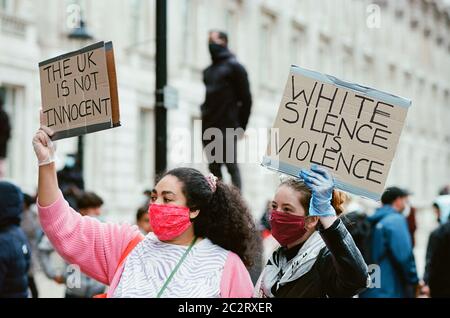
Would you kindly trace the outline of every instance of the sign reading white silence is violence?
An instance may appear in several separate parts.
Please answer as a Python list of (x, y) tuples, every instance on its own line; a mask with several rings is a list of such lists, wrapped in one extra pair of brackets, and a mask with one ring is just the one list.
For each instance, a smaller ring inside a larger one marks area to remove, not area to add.
[(332, 76), (293, 66), (292, 67), (273, 128), (266, 155), (263, 159), (262, 166), (297, 177), (301, 169), (308, 168), (314, 163), (327, 168), (332, 172), (338, 188), (351, 193), (378, 200), (384, 188), (385, 184), (411, 101), (379, 90), (340, 80)]
[(43, 124), (52, 129), (55, 133), (52, 137), (53, 140), (72, 137), (120, 126), (120, 116), (113, 46), (111, 42), (100, 42), (77, 51), (68, 53), (39, 63), (43, 117)]

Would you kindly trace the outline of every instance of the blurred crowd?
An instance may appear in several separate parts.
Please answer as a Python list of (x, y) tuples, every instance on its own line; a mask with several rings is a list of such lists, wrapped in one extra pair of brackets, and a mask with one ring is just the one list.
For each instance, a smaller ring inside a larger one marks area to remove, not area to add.
[[(228, 157), (225, 149), (235, 149), (231, 163), (209, 160), (209, 170), (221, 180), (222, 176), (221, 167), (225, 165), (236, 189), (231, 190), (216, 180), (186, 168), (177, 170), (179, 183), (191, 184), (197, 175), (199, 182), (188, 191), (199, 191), (204, 186), (204, 194), (213, 198), (208, 201), (218, 215), (208, 216), (215, 219), (222, 217), (223, 224), (208, 222), (211, 234), (224, 224), (250, 241), (259, 243), (256, 262), (247, 268), (253, 284), (258, 284), (258, 277), (264, 276), (266, 287), (255, 288), (257, 293), (262, 292), (264, 297), (322, 296), (331, 291), (338, 295), (352, 295), (364, 285), (366, 262), (370, 276), (367, 286), (358, 296), (364, 298), (450, 297), (450, 213), (450, 186), (444, 187), (429, 206), (433, 208), (438, 225), (429, 235), (424, 274), (419, 278), (414, 252), (417, 210), (409, 204), (410, 191), (397, 187), (389, 187), (382, 193), (380, 206), (373, 211), (365, 211), (348, 204), (341, 212), (340, 196), (335, 195), (333, 181), (329, 173), (318, 168), (305, 172), (301, 180), (283, 182), (277, 193), (280, 202), (297, 197), (299, 213), (284, 213), (275, 199), (267, 204), (267, 208), (258, 224), (257, 239), (247, 237), (248, 231), (236, 229), (236, 220), (249, 223), (241, 214), (248, 213), (236, 207), (245, 207), (239, 193), (242, 181), (236, 159), (236, 140), (224, 137), (222, 155)], [(58, 253), (42, 229), (37, 213), (39, 206), (35, 194), (25, 194), (14, 184), (3, 181), (7, 142), (10, 138), (10, 124), (0, 99), (0, 297), (40, 297), (40, 286), (35, 278), (38, 271), (42, 271), (48, 279), (65, 286), (65, 298), (91, 298), (105, 291), (106, 286), (81, 272), (79, 267), (72, 263), (56, 268), (53, 256)], [(207, 94), (202, 109), (203, 130), (213, 127), (246, 129), (250, 114), (252, 103), (246, 71), (227, 48), (228, 38), (225, 32), (213, 31), (209, 33), (209, 48), (213, 64), (204, 71), (204, 78)], [(57, 173), (58, 186), (66, 202), (84, 218), (92, 218), (103, 223), (102, 210), (103, 200), (97, 193), (86, 191), (79, 159), (75, 154), (66, 157), (64, 168)], [(164, 224), (159, 228), (150, 226), (149, 210), (159, 195), (155, 189), (144, 191), (145, 199), (136, 210), (135, 223), (143, 237), (154, 231), (158, 237), (164, 237)], [(40, 166), (48, 165), (54, 161), (50, 138), (41, 128), (33, 141)], [(302, 263), (304, 254), (310, 265), (293, 269), (286, 268), (294, 260)], [(125, 283), (118, 288), (117, 295), (135, 294)], [(175, 207), (156, 203), (154, 213), (161, 216), (166, 209)], [(292, 276), (299, 275), (296, 280), (279, 278), (278, 273), (285, 273), (292, 270)], [(315, 261), (335, 267), (320, 269), (311, 266)], [(332, 287), (314, 285), (324, 277)], [(316, 216), (315, 224), (309, 227), (305, 220), (310, 216)], [(57, 234), (58, 220), (53, 220), (50, 230)], [(190, 227), (190, 213), (196, 213), (188, 209), (184, 222)], [(327, 225), (327, 218), (338, 216), (338, 220)], [(350, 276), (356, 272), (360, 275), (355, 283)], [(141, 275), (134, 270), (131, 265), (130, 275)], [(138, 277), (138, 285), (147, 277)], [(147, 245), (158, 241), (150, 238)], [(196, 243), (197, 233), (189, 249)], [(320, 231), (322, 238), (316, 233), (316, 226)], [(355, 285), (347, 290), (348, 282)], [(309, 251), (313, 256), (308, 256), (303, 250)], [(168, 248), (162, 254), (172, 251)], [(340, 282), (343, 277), (348, 281)], [(46, 181), (53, 181), (53, 176)], [(308, 240), (299, 241), (303, 237)]]
[[(57, 253), (40, 226), (37, 210), (37, 201), (36, 194), (23, 193), (16, 185), (0, 180), (0, 297), (26, 297), (39, 298), (39, 287), (35, 277), (36, 272), (43, 272), (48, 279), (65, 286), (65, 298), (90, 298), (105, 291), (106, 286), (85, 275), (80, 273), (78, 267), (65, 263), (61, 266)], [(102, 220), (102, 207), (104, 202), (100, 196), (93, 192), (85, 191), (83, 178), (75, 155), (67, 155), (64, 168), (58, 172), (58, 180), (61, 192), (72, 207), (83, 216), (90, 217)], [(146, 198), (136, 212), (136, 224), (143, 235), (148, 234), (151, 230), (148, 213), (151, 191), (145, 191), (144, 194)], [(20, 290), (23, 292), (11, 294), (10, 290)]]
[[(439, 225), (429, 234), (424, 276), (418, 277), (413, 251), (416, 223), (416, 209), (409, 204), (410, 193), (406, 190), (396, 187), (387, 188), (381, 199), (381, 206), (371, 213), (358, 209), (356, 205), (349, 204), (341, 217), (346, 225), (367, 264), (375, 264), (379, 267), (369, 267), (372, 285), (358, 297), (450, 297), (450, 274), (447, 269), (450, 265), (450, 186), (445, 186), (434, 201), (429, 203)], [(2, 181), (0, 187), (0, 297), (39, 297), (39, 286), (34, 278), (37, 271), (42, 271), (48, 279), (65, 286), (65, 298), (90, 298), (105, 291), (106, 286), (83, 274), (74, 265), (56, 266), (53, 256), (56, 252), (40, 226), (37, 211), (36, 195), (23, 193), (18, 187), (10, 183)], [(102, 220), (102, 209), (103, 201), (97, 194), (84, 190), (83, 181), (74, 156), (69, 156), (65, 166), (58, 174), (60, 189), (71, 206), (83, 216)], [(263, 267), (279, 244), (271, 234), (270, 219), (270, 202), (267, 203), (267, 209), (258, 223), (260, 238), (262, 242), (259, 263), (249, 270), (255, 283)], [(152, 190), (147, 190), (141, 206), (137, 208), (135, 222), (142, 234), (146, 235), (152, 231), (149, 220), (149, 208), (152, 198)], [(21, 294), (10, 294), (10, 290), (22, 290)]]

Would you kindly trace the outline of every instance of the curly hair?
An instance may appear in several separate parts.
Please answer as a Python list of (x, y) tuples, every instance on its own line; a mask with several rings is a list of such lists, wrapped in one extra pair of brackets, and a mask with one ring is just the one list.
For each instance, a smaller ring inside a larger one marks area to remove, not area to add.
[[(311, 197), (311, 190), (307, 187), (305, 183), (299, 179), (293, 178), (288, 179), (281, 182), (280, 186), (286, 186), (292, 189), (297, 192), (301, 193), (300, 202), (305, 211), (308, 216), (309, 212), (309, 208)], [(335, 210), (337, 215), (341, 215), (344, 211), (343, 205), (347, 199), (347, 195), (343, 192), (338, 190), (334, 190), (332, 195), (331, 204)]]
[(215, 244), (219, 245), (223, 248), (236, 253), (247, 267), (251, 267), (254, 263), (257, 256), (258, 244), (258, 236), (253, 218), (250, 211), (239, 192), (235, 187), (229, 186), (218, 180), (215, 193), (212, 191), (206, 178), (202, 173), (195, 169), (189, 168), (177, 168), (167, 172), (164, 176), (169, 175), (174, 176), (184, 184), (182, 190), (187, 200), (187, 206), (191, 211), (200, 210), (199, 214), (193, 221), (194, 231), (195, 235), (208, 238)]

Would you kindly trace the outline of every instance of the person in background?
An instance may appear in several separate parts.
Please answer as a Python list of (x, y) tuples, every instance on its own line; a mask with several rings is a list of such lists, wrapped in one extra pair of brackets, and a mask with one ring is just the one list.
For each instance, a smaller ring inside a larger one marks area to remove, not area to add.
[[(227, 128), (240, 130), (239, 138), (242, 138), (246, 129), (250, 114), (252, 105), (252, 100), (247, 72), (228, 48), (228, 37), (226, 33), (221, 31), (210, 31), (208, 41), (209, 49), (213, 63), (203, 71), (203, 78), (206, 89), (206, 95), (204, 103), (201, 105), (203, 145), (206, 151), (209, 144), (213, 142), (220, 144), (222, 146), (216, 146), (214, 154), (207, 150), (206, 154), (208, 158), (210, 172), (222, 180), (222, 174), (221, 167), (225, 165), (231, 177), (233, 184), (240, 189), (242, 188), (240, 172), (237, 162), (237, 138), (234, 134), (226, 133)], [(222, 135), (221, 140), (206, 140), (205, 133), (208, 129), (218, 129)]]
[(73, 209), (78, 210), (77, 202), (84, 190), (84, 181), (78, 158), (76, 154), (70, 154), (66, 156), (64, 168), (57, 173), (58, 183), (61, 190), (65, 198)]
[(282, 246), (273, 253), (264, 269), (259, 281), (256, 286), (254, 296), (265, 298), (304, 298), (351, 297), (362, 291), (366, 287), (368, 279), (368, 269), (361, 254), (339, 216), (342, 212), (342, 205), (346, 198), (345, 194), (334, 189), (334, 181), (330, 173), (324, 168), (314, 165), (308, 170), (302, 170), (299, 178), (291, 178), (282, 182), (274, 196), (271, 206), (272, 210), (270, 219), (273, 236)]
[(450, 272), (449, 274), (450, 263), (450, 195), (440, 195), (433, 203), (433, 207), (440, 225), (439, 227), (432, 232), (429, 237), (426, 255), (426, 264), (424, 276), (425, 285), (422, 290), (422, 293), (433, 298), (438, 297), (450, 297)]
[(439, 191), (439, 195), (449, 195), (450, 193), (450, 185), (446, 185)]
[(51, 280), (59, 284), (63, 284), (64, 280), (63, 273), (66, 266), (64, 264), (63, 268), (55, 268), (54, 260), (52, 257), (56, 251), (46, 235), (44, 234), (38, 242), (38, 257), (40, 266), (46, 277)]
[(450, 194), (446, 194), (444, 195), (440, 195), (434, 200), (433, 205), (433, 209), (437, 219), (438, 223), (442, 225), (448, 222), (450, 218)]
[(380, 284), (369, 288), (359, 296), (362, 298), (398, 298), (417, 297), (419, 290), (419, 283), (413, 251), (411, 237), (406, 219), (402, 213), (408, 205), (409, 192), (403, 189), (396, 187), (390, 187), (385, 190), (381, 197), (382, 206), (376, 210), (374, 214), (367, 218), (371, 224), (372, 232), (370, 246), (370, 264), (377, 264), (380, 268)]
[(25, 233), (29, 242), (31, 250), (31, 261), (29, 270), (28, 275), (28, 283), (32, 298), (38, 298), (39, 296), (38, 289), (35, 282), (34, 275), (40, 268), (39, 264), (38, 251), (38, 242), (41, 238), (43, 234), (42, 230), (39, 223), (38, 218), (37, 212), (35, 208), (36, 198), (27, 194), (24, 194), (24, 206), (22, 218), (21, 223), (21, 227)]
[(3, 108), (4, 104), (3, 98), (4, 97), (0, 96), (0, 181), (5, 175), (5, 160), (7, 157), (7, 146), (8, 142), (11, 137), (11, 128), (9, 119), (8, 115)]
[(260, 220), (260, 230), (262, 241), (263, 250), (262, 261), (263, 265), (265, 265), (274, 251), (280, 247), (279, 243), (275, 240), (271, 233), (270, 217), (271, 215), (271, 201), (268, 201), (266, 205), (265, 211)]
[(136, 224), (143, 235), (146, 235), (152, 231), (149, 218), (148, 211), (148, 207), (142, 207), (138, 209), (136, 216)]
[(20, 227), (21, 217), (23, 210), (23, 193), (18, 187), (10, 183), (0, 181), (0, 298), (28, 298), (28, 274), (31, 258), (31, 249), (25, 234)]
[[(40, 242), (39, 246), (42, 266), (47, 277), (60, 284), (66, 284), (65, 298), (91, 298), (104, 292), (106, 288), (105, 285), (80, 272), (79, 268), (73, 265), (67, 264), (61, 274), (58, 274), (53, 265), (51, 258), (51, 254), (55, 252), (55, 251), (50, 241), (46, 237)], [(99, 220), (101, 213), (101, 207), (103, 204), (103, 200), (96, 194), (92, 192), (85, 192), (79, 197), (77, 204), (79, 208), (79, 213), (84, 217), (91, 217)]]
[(83, 216), (87, 216), (91, 217), (98, 218), (100, 217), (102, 213), (101, 208), (103, 206), (104, 202), (101, 197), (99, 197), (96, 193), (90, 192), (84, 192), (80, 197), (77, 202), (78, 210), (79, 208), (79, 213)]

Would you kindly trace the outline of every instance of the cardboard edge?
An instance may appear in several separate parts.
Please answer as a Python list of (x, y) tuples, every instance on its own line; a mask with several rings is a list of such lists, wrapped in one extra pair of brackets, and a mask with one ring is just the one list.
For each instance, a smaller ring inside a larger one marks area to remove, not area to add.
[(296, 65), (292, 65), (291, 70), (294, 74), (298, 74), (318, 81), (354, 91), (364, 94), (367, 96), (380, 100), (387, 103), (397, 105), (404, 108), (408, 109), (412, 105), (412, 101), (406, 98), (399, 96), (373, 88), (365, 86), (355, 83), (345, 81), (337, 78), (333, 76), (300, 67)]
[(56, 57), (43, 61), (39, 63), (39, 67), (41, 67), (52, 63), (56, 61), (69, 58), (73, 56), (79, 55), (79, 54), (95, 50), (101, 48), (105, 46), (104, 41), (103, 41), (96, 43), (83, 48), (79, 50), (60, 55)]
[(54, 141), (68, 138), (75, 137), (87, 134), (96, 132), (110, 129), (115, 128), (109, 120), (108, 122), (107, 122), (85, 126), (57, 132), (51, 137), (52, 141)]
[(114, 53), (113, 46), (112, 42), (106, 42), (105, 47), (107, 67), (108, 77), (110, 89), (111, 104), (112, 118), (113, 127), (117, 127), (121, 126), (120, 120), (120, 116), (119, 99), (118, 92), (117, 75), (116, 70)]

